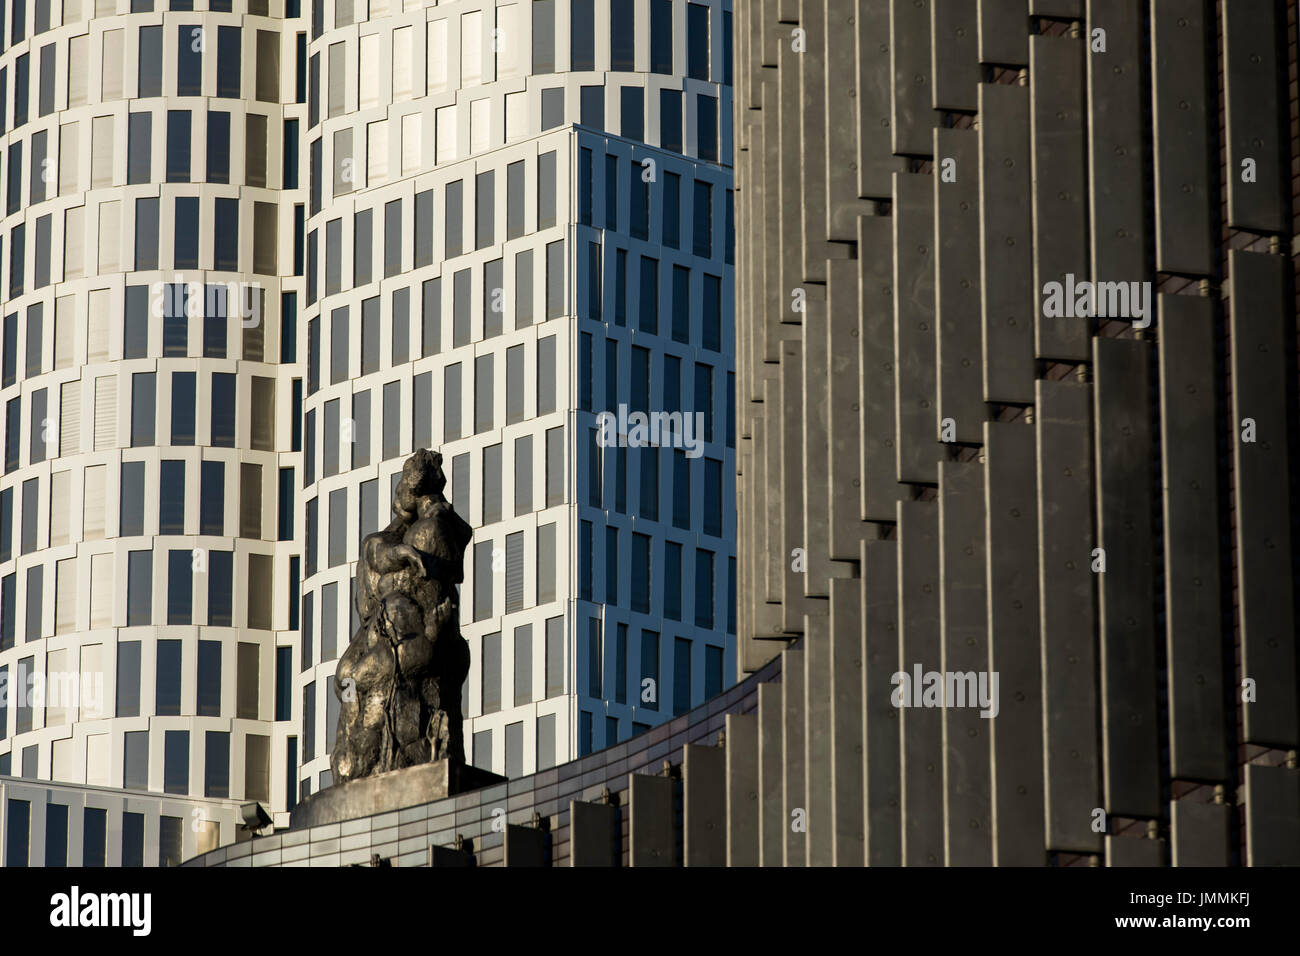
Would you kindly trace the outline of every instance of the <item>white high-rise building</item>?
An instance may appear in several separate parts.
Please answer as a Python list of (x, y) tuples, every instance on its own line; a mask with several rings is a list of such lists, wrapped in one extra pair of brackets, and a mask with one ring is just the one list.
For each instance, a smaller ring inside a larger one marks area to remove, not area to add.
[[(4, 459), (0, 510), (0, 779), (0, 834), (0, 844), (38, 865), (42, 847), (63, 845), (70, 861), (173, 860), (234, 839), (237, 803), (258, 800), (281, 824), (299, 797), (327, 785), (335, 721), (334, 665), (357, 625), (350, 591), (360, 539), (388, 522), (391, 489), (404, 459), (419, 446), (442, 452), (452, 503), (473, 528), (460, 611), (473, 662), (464, 698), (466, 750), (473, 764), (516, 777), (614, 743), (703, 701), (735, 677), (734, 518), (730, 0), (465, 0), (436, 3), (217, 0), (196, 12), (191, 0), (9, 0), (0, 69), (5, 216), (0, 222)], [(108, 808), (104, 851), (86, 849), (86, 817), (88, 806)], [(637, 428), (636, 411), (682, 423), (673, 435)], [(599, 441), (600, 412), (616, 421), (611, 448)]]

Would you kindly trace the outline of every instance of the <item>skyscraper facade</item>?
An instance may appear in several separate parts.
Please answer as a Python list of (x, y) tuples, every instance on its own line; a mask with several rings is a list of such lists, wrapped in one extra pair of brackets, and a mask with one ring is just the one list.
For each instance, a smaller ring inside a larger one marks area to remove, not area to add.
[[(473, 527), (460, 613), (474, 663), (463, 697), (471, 762), (516, 776), (613, 743), (704, 700), (735, 675), (733, 484), (730, 4), (655, 0), (328, 4), (112, 3), (9, 4), (0, 61), (4, 114), (3, 329), (4, 477), (0, 485), (0, 674), (12, 689), (0, 714), (0, 775), (212, 801), (259, 800), (279, 818), (303, 795), (327, 785), (335, 720), (334, 665), (356, 627), (350, 589), (360, 539), (386, 524), (394, 476), (414, 448), (440, 450), (453, 504)], [(635, 411), (673, 428), (637, 429)]]

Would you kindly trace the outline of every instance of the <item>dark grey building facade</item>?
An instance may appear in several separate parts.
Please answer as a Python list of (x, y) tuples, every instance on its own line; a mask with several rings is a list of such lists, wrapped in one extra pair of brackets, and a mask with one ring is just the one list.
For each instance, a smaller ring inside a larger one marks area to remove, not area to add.
[[(807, 794), (807, 861), (896, 865), (1208, 865), (1300, 863), (1295, 591), (1297, 454), (1295, 289), (1296, 3), (1264, 1), (769, 0), (738, 14), (737, 112), (740, 651), (743, 668), (757, 668), (788, 644), (782, 682), (806, 685), (805, 731), (789, 727), (770, 758), (784, 767), (786, 791)], [(893, 674), (998, 675), (996, 717), (963, 706), (895, 706)]]

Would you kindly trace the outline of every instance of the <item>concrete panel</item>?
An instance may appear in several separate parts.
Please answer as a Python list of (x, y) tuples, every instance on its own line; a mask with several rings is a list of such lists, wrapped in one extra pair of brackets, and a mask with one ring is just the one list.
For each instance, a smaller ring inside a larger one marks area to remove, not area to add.
[(784, 759), (782, 781), (782, 827), (784, 831), (784, 866), (806, 866), (807, 824), (808, 813), (805, 783), (807, 753), (805, 737), (805, 652), (801, 649), (788, 649), (782, 652), (781, 710), (782, 744)]
[(936, 398), (935, 366), (936, 356), (934, 281), (934, 196), (931, 178), (908, 174), (895, 176), (894, 225), (895, 352), (897, 457), (898, 481), (937, 484), (937, 460), (939, 456), (934, 409)]
[(1164, 865), (1165, 851), (1165, 841), (1142, 838), (1106, 836), (1106, 865), (1113, 867), (1159, 867)]
[(1029, 15), (1056, 18), (1081, 18), (1084, 13), (1084, 0), (1029, 0)]
[(759, 862), (759, 781), (758, 716), (752, 714), (728, 714), (725, 719), (726, 805), (726, 866), (757, 866)]
[(832, 648), (829, 617), (811, 615), (805, 618), (805, 639), (802, 645), (805, 666), (804, 683), (804, 735), (806, 759), (804, 806), (807, 810), (806, 863), (810, 866), (829, 866), (833, 861), (834, 820), (832, 776), (831, 701), (830, 693)]
[(862, 517), (867, 520), (892, 522), (895, 518), (895, 504), (906, 490), (897, 481), (896, 447), (897, 437), (894, 326), (894, 274), (893, 231), (895, 225), (892, 217), (861, 217), (859, 221), (859, 311), (862, 326), (858, 376), (861, 413), (860, 426), (862, 490), (861, 499)]
[(508, 867), (543, 867), (547, 866), (546, 835), (542, 830), (525, 826), (508, 825), (504, 837), (504, 864)]
[(1207, 276), (1215, 273), (1215, 244), (1218, 234), (1218, 202), (1212, 198), (1220, 176), (1213, 166), (1211, 121), (1218, 108), (1208, 98), (1213, 47), (1206, 31), (1213, 25), (1213, 13), (1207, 9), (1207, 0), (1161, 0), (1150, 5), (1152, 100), (1156, 253), (1156, 269), (1165, 272)]
[(1194, 803), (1188, 800), (1171, 801), (1172, 866), (1206, 866), (1225, 867), (1231, 865), (1229, 838), (1232, 815), (1231, 808), (1224, 804), (1206, 803)]
[[(1035, 292), (1041, 296), (1047, 282), (1068, 282), (1069, 275), (1080, 281), (1088, 275), (1087, 191), (1083, 109), (1085, 44), (1082, 38), (1037, 35), (1030, 38), (1030, 79), (1035, 269)], [(1039, 358), (1079, 362), (1087, 360), (1089, 319), (1081, 317), (1045, 317), (1041, 304), (1036, 313), (1036, 351)]]
[(435, 867), (467, 868), (473, 866), (473, 859), (470, 853), (449, 847), (435, 846), (430, 845), (428, 859), (428, 866)]
[(985, 425), (987, 577), (990, 666), (999, 676), (1000, 710), (991, 727), (994, 774), (992, 821), (995, 865), (1036, 866), (1046, 863), (1044, 809), (1042, 691), (1037, 550), (1038, 546), (1036, 475), (1023, 464), (1036, 458), (1036, 433), (1032, 425), (991, 423)]
[[(826, 454), (828, 460), (825, 498), (828, 505), (828, 555), (832, 560), (857, 562), (859, 555), (859, 543), (864, 533), (861, 517), (862, 481), (861, 406), (859, 366), (862, 339), (858, 309), (858, 262), (844, 260), (830, 263), (825, 334), (827, 362), (820, 374), (809, 380), (810, 387), (818, 384), (827, 393)], [(810, 458), (818, 450), (810, 446)]]
[(1092, 811), (1101, 805), (1100, 757), (1098, 750), (1099, 722), (1094, 584), (1091, 566), (1093, 544), (1091, 458), (1089, 418), (1090, 393), (1086, 384), (1039, 381), (1036, 412), (1039, 544), (1040, 629), (1043, 673), (1045, 811), (1048, 849), (1086, 853), (1101, 852), (1101, 837), (1091, 829)]
[(892, 705), (893, 677), (901, 668), (899, 631), (898, 546), (894, 540), (871, 540), (863, 542), (862, 557), (863, 577), (862, 581), (864, 662), (862, 698), (865, 704), (863, 737), (865, 742), (865, 806), (867, 859), (868, 865), (897, 866), (902, 865), (902, 782), (899, 710)]
[(727, 866), (727, 835), (726, 752), (720, 747), (688, 744), (683, 747), (683, 841), (686, 866)]
[(960, 696), (945, 699), (943, 718), (943, 759), (945, 864), (951, 866), (987, 866), (992, 864), (991, 774), (990, 755), (991, 731), (1000, 706), (1000, 686), (992, 683), (987, 621), (986, 580), (985, 470), (979, 462), (943, 462), (940, 466), (939, 529), (940, 558), (941, 672), (972, 676), (969, 680), (953, 688)]
[[(941, 668), (941, 627), (939, 601), (940, 589), (938, 508), (934, 502), (908, 501), (898, 503), (898, 568), (900, 670), (911, 680), (918, 666), (922, 674)], [(922, 689), (911, 686), (909, 694), (899, 687), (900, 700), (907, 705), (900, 709), (902, 837), (903, 864), (907, 866), (936, 866), (944, 864), (943, 716), (941, 707), (911, 705)]]
[(1027, 0), (978, 0), (978, 50), (980, 63), (1006, 65), (1026, 65), (1028, 61), (1028, 21)]
[(806, 596), (826, 597), (829, 593), (829, 579), (832, 575), (829, 545), (831, 534), (829, 502), (832, 496), (829, 477), (830, 405), (828, 366), (830, 361), (826, 293), (826, 286), (810, 286), (799, 354), (802, 379), (801, 400), (802, 422), (795, 422), (803, 444), (799, 450), (800, 474), (796, 483), (784, 486), (790, 490), (799, 489), (794, 496), (802, 503), (802, 547), (806, 548), (806, 570), (802, 577), (802, 593)]
[(932, 147), (931, 131), (937, 124), (938, 117), (932, 107), (930, 0), (890, 0), (890, 30), (891, 70), (893, 77), (891, 125), (893, 152), (901, 155), (928, 156)]
[[(833, 818), (832, 864), (838, 866), (862, 866), (865, 862), (864, 780), (864, 680), (862, 578), (836, 579), (831, 582), (829, 631), (830, 645), (830, 713), (829, 717), (831, 810)], [(814, 846), (819, 835), (818, 828), (813, 826)]]
[[(799, 23), (805, 34), (805, 50), (796, 56), (799, 91), (798, 124), (802, 144), (827, 143), (826, 12), (824, 0), (799, 0)], [(819, 152), (806, 150), (801, 168), (802, 276), (805, 282), (825, 282), (827, 277), (827, 258), (831, 251), (828, 242), (827, 166)]]
[(1158, 298), (1160, 320), (1159, 349), (1160, 362), (1161, 448), (1164, 479), (1163, 501), (1165, 606), (1168, 684), (1170, 773), (1175, 778), (1224, 781), (1228, 776), (1227, 718), (1225, 706), (1225, 665), (1220, 584), (1218, 480), (1216, 442), (1215, 357), (1218, 311), (1215, 298), (1165, 295)]
[(1032, 204), (1025, 202), (1031, 191), (1029, 96), (1028, 87), (984, 84), (980, 85), (980, 206), (983, 222), (981, 238), (982, 348), (985, 401), (1028, 405), (1034, 398), (1034, 332), (1040, 305), (1034, 271)]
[(1293, 768), (1246, 765), (1245, 775), (1246, 866), (1298, 866), (1300, 862), (1300, 772)]
[(784, 866), (785, 842), (785, 818), (783, 798), (783, 783), (784, 777), (782, 687), (777, 684), (762, 684), (758, 689), (758, 763), (760, 834), (760, 866)]
[[(778, 91), (778, 111), (768, 115), (775, 118), (777, 124), (767, 134), (781, 144), (776, 182), (779, 190), (779, 233), (785, 240), (776, 245), (779, 251), (779, 294), (786, 306), (779, 314), (784, 323), (798, 323), (801, 316), (790, 309), (791, 290), (804, 284), (809, 277), (804, 273), (804, 205), (805, 153), (801, 134), (803, 106), (800, 84), (800, 63), (806, 54), (794, 52), (789, 38), (780, 43), (778, 56), (779, 66), (774, 83)], [(788, 36), (793, 28), (787, 27), (782, 30)]]
[[(882, 133), (891, 127), (893, 114), (893, 66), (890, 44), (880, 42), (890, 32), (890, 11), (888, 5), (877, 0), (854, 0), (857, 25), (855, 51), (857, 86), (856, 136), (858, 196), (887, 201), (892, 195), (893, 173), (906, 171), (906, 160), (893, 154), (892, 136)], [(828, 71), (839, 65), (838, 51), (848, 44), (832, 43), (827, 62)], [(843, 115), (853, 115), (835, 98), (828, 98), (828, 108)], [(837, 155), (829, 148), (836, 141), (833, 133), (828, 142), (828, 155)], [(833, 77), (848, 76), (847, 71), (828, 74)], [(856, 224), (842, 223), (844, 228), (856, 228)], [(836, 211), (832, 209), (832, 221), (836, 222)]]
[(1150, 395), (1151, 348), (1147, 340), (1094, 338), (1094, 372), (1097, 545), (1105, 551), (1105, 572), (1097, 575), (1102, 697), (1102, 739), (1105, 770), (1105, 808), (1109, 814), (1154, 818), (1161, 814), (1155, 620), (1152, 599), (1155, 589), (1155, 541), (1152, 523), (1152, 465), (1154, 457)]
[(1100, 282), (1147, 280), (1146, 265), (1148, 200), (1145, 155), (1148, 126), (1146, 111), (1149, 107), (1143, 73), (1149, 51), (1145, 47), (1145, 15), (1136, 0), (1088, 0), (1088, 28), (1106, 30), (1106, 52), (1086, 54), (1088, 93), (1088, 135), (1091, 259), (1093, 280)]
[(800, 549), (810, 561), (814, 551), (822, 553), (818, 560), (825, 560), (824, 539), (811, 536), (804, 524), (804, 502), (807, 486), (804, 476), (806, 467), (803, 420), (804, 397), (801, 343), (789, 341), (782, 346), (780, 405), (774, 408), (780, 426), (781, 482), (769, 488), (769, 493), (779, 490), (782, 548), (777, 557), (781, 561), (782, 587), (780, 598), (784, 631), (792, 633), (802, 632), (804, 614), (814, 613), (814, 603), (805, 597), (807, 572), (796, 570), (792, 555)]
[(611, 867), (619, 865), (621, 855), (619, 825), (619, 809), (615, 806), (577, 801), (570, 801), (569, 854), (571, 866), (596, 866)]
[[(1232, 251), (1229, 258), (1231, 302), (1232, 435), (1236, 488), (1235, 499), (1242, 675), (1256, 681), (1256, 701), (1244, 705), (1244, 742), (1293, 749), (1298, 743), (1296, 648), (1292, 565), (1290, 474), (1288, 436), (1295, 423), (1288, 421), (1288, 352), (1295, 352), (1294, 306), (1287, 285), (1288, 260), (1278, 256)], [(1249, 418), (1255, 423), (1254, 442), (1244, 441), (1242, 423)]]
[(936, 378), (937, 390), (934, 429), (943, 436), (945, 419), (953, 419), (956, 442), (977, 444), (982, 441), (985, 412), (983, 397), (981, 297), (979, 133), (966, 129), (940, 129), (934, 131), (937, 169), (934, 179), (935, 237)]
[[(863, 29), (862, 16), (851, 3), (826, 4), (826, 29), (834, 32), (834, 39), (824, 49), (823, 86), (838, 95), (821, 99), (825, 128), (825, 193), (824, 200), (827, 209), (826, 238), (833, 242), (852, 242), (856, 240), (858, 214), (870, 213), (873, 202), (860, 197), (860, 176), (864, 175), (859, 160), (859, 124), (867, 119), (868, 111), (875, 116), (871, 130), (878, 131), (881, 116), (888, 122), (888, 53), (878, 51), (868, 62), (868, 73), (875, 71), (879, 75), (864, 77), (858, 74), (858, 44), (849, 39)], [(900, 163), (889, 152), (889, 142), (878, 133), (867, 147), (873, 162)], [(842, 85), (856, 76), (857, 84), (848, 108), (839, 93)], [(883, 190), (875, 194), (883, 198), (889, 194), (889, 169), (882, 175)], [(882, 5), (876, 5), (886, 18), (887, 12)]]
[[(1287, 64), (1280, 37), (1285, 32), (1286, 16), (1281, 4), (1267, 0), (1223, 3), (1224, 96), (1226, 125), (1228, 226), (1268, 233), (1288, 232), (1292, 215), (1289, 203), (1284, 200), (1284, 188), (1289, 185), (1290, 173), (1283, 144), (1290, 138), (1289, 123), (1284, 108), (1288, 98), (1283, 89), (1287, 82)], [(1253, 172), (1244, 168), (1253, 162)]]
[(671, 777), (633, 773), (628, 775), (629, 807), (629, 862), (632, 867), (668, 867), (676, 865), (676, 842), (674, 822), (675, 782)]
[(931, 0), (931, 72), (933, 77), (932, 106), (939, 110), (974, 112), (977, 108), (977, 90), (980, 79), (978, 55), (978, 27), (977, 6), (969, 0)]

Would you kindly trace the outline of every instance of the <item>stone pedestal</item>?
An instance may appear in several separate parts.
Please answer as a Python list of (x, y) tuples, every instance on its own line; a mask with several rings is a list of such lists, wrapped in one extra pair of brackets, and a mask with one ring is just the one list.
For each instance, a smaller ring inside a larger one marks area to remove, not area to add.
[(453, 765), (449, 760), (440, 760), (333, 785), (306, 798), (290, 813), (290, 830), (297, 830), (390, 812), (435, 801), (452, 795), (504, 783), (507, 778), (469, 765)]

